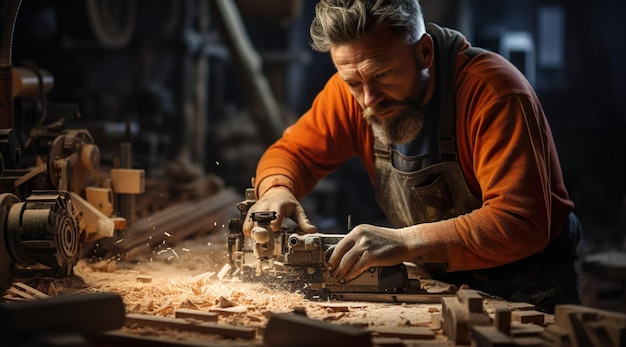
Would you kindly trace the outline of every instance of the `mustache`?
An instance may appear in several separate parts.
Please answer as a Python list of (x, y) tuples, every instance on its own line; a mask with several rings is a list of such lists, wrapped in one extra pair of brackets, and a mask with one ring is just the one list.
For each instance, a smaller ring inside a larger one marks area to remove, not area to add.
[(402, 111), (406, 111), (410, 108), (405, 102), (396, 100), (385, 100), (373, 107), (369, 107), (366, 109), (369, 113), (374, 115), (384, 113), (390, 110), (395, 109)]

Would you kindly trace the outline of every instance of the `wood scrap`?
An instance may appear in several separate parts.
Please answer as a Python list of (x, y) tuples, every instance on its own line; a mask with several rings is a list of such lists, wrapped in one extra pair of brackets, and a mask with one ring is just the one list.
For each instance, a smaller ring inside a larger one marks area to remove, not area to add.
[(368, 330), (372, 332), (374, 337), (395, 337), (403, 339), (409, 339), (430, 340), (434, 339), (435, 335), (430, 329), (421, 327), (400, 327), (380, 326), (368, 328)]
[(10, 287), (7, 289), (7, 293), (12, 294), (20, 298), (31, 300), (37, 299), (36, 297), (30, 294), (18, 289), (14, 287)]
[(152, 282), (152, 278), (151, 276), (141, 275), (137, 275), (136, 280), (139, 282), (144, 283), (148, 283)]
[(141, 314), (126, 314), (125, 326), (139, 325), (140, 326), (148, 326), (156, 328), (166, 328), (186, 331), (220, 335), (226, 337), (249, 339), (254, 339), (256, 335), (256, 330), (252, 328), (235, 326), (223, 324), (207, 323), (194, 324), (184, 320), (176, 318), (153, 316)]
[(403, 339), (395, 337), (373, 337), (372, 340), (374, 346), (379, 347), (404, 347), (406, 346), (403, 340)]
[(534, 310), (528, 310), (526, 311), (515, 311), (511, 313), (511, 319), (518, 322), (523, 323), (531, 323), (539, 325), (545, 325), (545, 314), (541, 312)]
[(19, 288), (37, 298), (47, 298), (50, 296), (36, 289), (21, 282), (14, 282), (13, 285), (14, 286)]
[(219, 315), (215, 313), (198, 310), (186, 309), (179, 309), (175, 311), (175, 318), (188, 318), (197, 320), (202, 321), (213, 322), (217, 322), (219, 319)]
[(210, 311), (213, 312), (221, 314), (238, 314), (245, 313), (249, 310), (246, 306), (238, 305), (240, 306), (224, 307), (225, 308), (217, 307), (211, 308)]
[(148, 347), (206, 347), (207, 343), (203, 341), (184, 341), (179, 338), (166, 337), (162, 336), (151, 336), (139, 335), (118, 330), (114, 330), (97, 335), (89, 336), (89, 342), (97, 346), (119, 346)]

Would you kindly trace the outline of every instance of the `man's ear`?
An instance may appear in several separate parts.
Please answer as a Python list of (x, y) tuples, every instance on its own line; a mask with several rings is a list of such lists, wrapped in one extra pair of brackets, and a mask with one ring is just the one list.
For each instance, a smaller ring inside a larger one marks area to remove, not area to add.
[(422, 68), (430, 68), (433, 62), (434, 58), (434, 43), (432, 37), (428, 33), (424, 33), (420, 39), (416, 42), (415, 47), (415, 51), (418, 62)]

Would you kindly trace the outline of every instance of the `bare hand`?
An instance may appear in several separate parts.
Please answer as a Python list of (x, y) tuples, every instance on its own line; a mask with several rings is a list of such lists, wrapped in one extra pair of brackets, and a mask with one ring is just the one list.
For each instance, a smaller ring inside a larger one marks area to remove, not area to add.
[(273, 231), (280, 231), (284, 218), (289, 217), (295, 221), (303, 232), (308, 233), (313, 233), (317, 232), (317, 228), (311, 224), (302, 206), (289, 189), (282, 187), (273, 187), (265, 192), (261, 198), (251, 206), (249, 210), (243, 225), (244, 234), (249, 237), (254, 224), (250, 217), (252, 213), (256, 212), (271, 211), (275, 211), (277, 218), (270, 223), (270, 225)]
[(393, 266), (410, 260), (409, 244), (407, 239), (409, 234), (405, 233), (401, 230), (362, 224), (352, 229), (335, 247), (329, 260), (329, 264), (333, 271), (333, 275), (337, 280), (342, 279), (348, 282), (355, 278), (363, 272), (373, 266)]

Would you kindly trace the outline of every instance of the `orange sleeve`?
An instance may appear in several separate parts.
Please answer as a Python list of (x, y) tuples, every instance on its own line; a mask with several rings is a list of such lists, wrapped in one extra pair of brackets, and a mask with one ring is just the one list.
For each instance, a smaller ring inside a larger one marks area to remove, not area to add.
[[(324, 88), (316, 97), (310, 109), (293, 124), (284, 131), (282, 138), (269, 147), (258, 163), (255, 180), (256, 195), (263, 194), (257, 190), (262, 181), (265, 191), (274, 184), (289, 187), (297, 198), (301, 198), (312, 190), (320, 179), (335, 170), (348, 159), (357, 156), (365, 159), (369, 175), (373, 180), (373, 152), (364, 149), (372, 146), (372, 137), (368, 124), (361, 118), (361, 110), (342, 80), (335, 74), (329, 80)], [(283, 177), (274, 177), (265, 182), (263, 180), (273, 175), (279, 175)]]
[(553, 138), (543, 111), (536, 95), (521, 73), (501, 57), (488, 53), (474, 59), (469, 67), (457, 73), (457, 126), (456, 131), (460, 162), (469, 186), (477, 195), (482, 196), (482, 207), (470, 213), (447, 220), (423, 225), (423, 232), (427, 239), (426, 243), (437, 249), (446, 248), (449, 271), (466, 270), (493, 267), (521, 259), (544, 249), (552, 238), (557, 236), (567, 215), (574, 208), (565, 188)]

